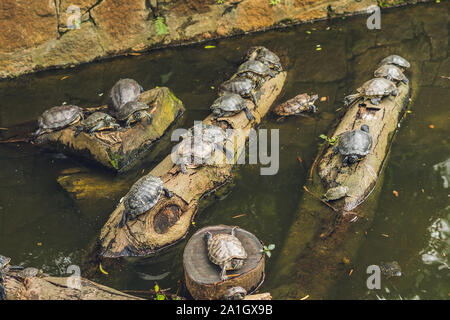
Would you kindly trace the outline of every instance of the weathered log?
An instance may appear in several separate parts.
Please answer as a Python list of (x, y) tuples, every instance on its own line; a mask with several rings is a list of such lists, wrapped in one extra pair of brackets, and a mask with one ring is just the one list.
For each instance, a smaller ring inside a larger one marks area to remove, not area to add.
[(221, 280), (220, 275), (220, 268), (209, 261), (206, 243), (204, 237), (207, 230), (214, 235), (220, 233), (230, 234), (233, 227), (221, 225), (217, 226), (211, 226), (203, 228), (195, 233), (188, 242), (185, 248), (183, 256), (183, 262), (186, 282), (186, 286), (193, 298), (197, 300), (213, 300), (222, 299), (227, 290), (232, 287), (239, 286), (245, 289), (250, 294), (260, 286), (264, 279), (264, 270), (265, 262), (262, 243), (254, 235), (240, 228), (236, 228), (236, 237), (240, 240), (248, 255), (244, 265), (241, 269), (228, 272), (229, 278), (225, 280)]
[(150, 112), (153, 118), (152, 123), (148, 124), (144, 121), (135, 124), (129, 129), (123, 129), (119, 131), (102, 131), (94, 133), (92, 136), (83, 132), (77, 137), (74, 136), (74, 126), (61, 130), (41, 135), (35, 141), (37, 145), (76, 155), (98, 163), (107, 168), (116, 171), (123, 171), (130, 167), (155, 141), (159, 140), (174, 121), (185, 111), (182, 103), (167, 87), (162, 87), (143, 92), (139, 100), (151, 106)]
[(165, 187), (175, 194), (170, 200), (162, 196), (157, 205), (137, 219), (129, 222), (123, 228), (119, 228), (118, 224), (122, 216), (123, 204), (119, 204), (102, 229), (100, 239), (102, 250), (101, 255), (105, 257), (138, 256), (151, 255), (175, 243), (185, 237), (194, 216), (197, 211), (199, 202), (202, 197), (214, 191), (228, 182), (232, 176), (232, 169), (240, 154), (244, 149), (251, 129), (259, 123), (281, 91), (286, 77), (286, 72), (281, 72), (274, 77), (266, 80), (257, 93), (258, 105), (256, 109), (252, 102), (248, 99), (248, 106), (256, 118), (250, 123), (243, 111), (232, 117), (214, 120), (210, 114), (203, 122), (219, 125), (225, 125), (234, 129), (231, 139), (234, 143), (234, 152), (235, 156), (233, 161), (224, 161), (225, 155), (221, 152), (215, 152), (214, 160), (217, 165), (200, 167), (195, 169), (188, 169), (188, 174), (182, 174), (177, 166), (175, 168), (170, 154), (153, 169), (150, 174), (162, 178)]
[(5, 286), (7, 300), (143, 300), (142, 298), (136, 297), (82, 278), (79, 279), (79, 283), (75, 282), (73, 277), (50, 277), (52, 276), (32, 277), (23, 279), (13, 275), (9, 274), (5, 276)]
[[(325, 146), (318, 156), (317, 167), (312, 167), (312, 179), (307, 184), (295, 219), (291, 227), (275, 268), (277, 272), (268, 287), (276, 288), (271, 293), (278, 299), (299, 299), (307, 295), (313, 299), (325, 299), (338, 279), (349, 272), (352, 259), (355, 255), (364, 237), (365, 232), (370, 226), (374, 216), (377, 195), (382, 186), (376, 182), (382, 180), (382, 171), (398, 124), (409, 101), (410, 87), (400, 83), (397, 97), (388, 97), (383, 99), (377, 110), (367, 101), (367, 107), (361, 107), (356, 103), (350, 106), (332, 135), (334, 137), (345, 131), (360, 128), (362, 124), (368, 125), (373, 139), (372, 151), (359, 162), (348, 167), (342, 167), (342, 155), (333, 155), (332, 146)], [(319, 200), (328, 188), (336, 186), (337, 183), (348, 187), (347, 197), (329, 203), (335, 211), (326, 206)]]
[(243, 300), (272, 300), (272, 297), (270, 293), (261, 293), (259, 294), (254, 294), (246, 296)]

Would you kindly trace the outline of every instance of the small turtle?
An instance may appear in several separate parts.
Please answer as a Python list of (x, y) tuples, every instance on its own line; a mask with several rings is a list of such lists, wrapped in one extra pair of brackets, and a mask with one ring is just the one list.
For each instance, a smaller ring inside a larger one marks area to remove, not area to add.
[(348, 188), (347, 186), (336, 186), (338, 187), (329, 188), (325, 194), (324, 195), (324, 200), (327, 201), (331, 201), (340, 199), (346, 196), (347, 196)]
[(251, 98), (256, 107), (257, 105), (257, 101), (255, 93), (257, 88), (257, 83), (253, 80), (248, 78), (242, 77), (233, 77), (233, 78), (225, 82), (220, 85), (220, 94), (223, 95), (227, 93), (232, 93), (239, 94), (243, 98)]
[(235, 115), (243, 110), (245, 113), (249, 121), (255, 120), (255, 118), (247, 106), (246, 100), (242, 98), (239, 94), (233, 93), (225, 93), (225, 94), (216, 99), (213, 103), (210, 108), (212, 112), (215, 119), (222, 117), (226, 117)]
[(4, 281), (4, 276), (7, 271), (8, 273), (9, 268), (9, 264), (11, 260), (9, 257), (7, 257), (0, 255), (0, 300), (6, 300), (6, 292), (4, 286), (3, 287)]
[(247, 295), (247, 291), (243, 288), (239, 286), (235, 286), (228, 289), (227, 290), (223, 297), (226, 300), (243, 300), (246, 295)]
[(78, 126), (75, 132), (75, 137), (79, 135), (82, 131), (88, 132), (89, 135), (93, 135), (95, 131), (108, 130), (114, 130), (116, 131), (121, 129), (120, 125), (116, 123), (116, 120), (111, 116), (105, 113), (101, 112), (95, 112), (85, 119), (86, 120), (81, 121), (80, 126)]
[(388, 79), (386, 80), (395, 81), (401, 81), (406, 84), (408, 84), (409, 80), (397, 66), (390, 64), (384, 64), (375, 70), (374, 75), (376, 77), (382, 77)]
[(410, 67), (410, 63), (407, 60), (402, 57), (398, 55), (391, 55), (387, 57), (383, 59), (382, 59), (379, 65), (392, 64), (396, 65), (402, 68), (408, 68)]
[(220, 127), (213, 125), (201, 123), (197, 123), (184, 134), (180, 137), (184, 139), (186, 138), (195, 137), (198, 139), (218, 144), (218, 143), (225, 144), (229, 139), (229, 134), (225, 130)]
[(313, 112), (313, 113), (317, 112), (317, 108), (313, 103), (318, 99), (318, 95), (313, 95), (311, 96), (305, 93), (296, 96), (293, 98), (281, 104), (274, 108), (273, 112), (278, 115), (281, 116), (299, 115), (305, 112)]
[(34, 134), (35, 138), (42, 134), (60, 130), (77, 123), (84, 118), (83, 110), (77, 106), (73, 105), (64, 105), (60, 106), (53, 107), (45, 111), (38, 119), (39, 128)]
[(245, 56), (245, 60), (257, 60), (263, 63), (268, 66), (273, 70), (280, 72), (282, 71), (282, 67), (280, 59), (277, 55), (268, 49), (262, 46), (257, 46), (249, 49)]
[(40, 275), (43, 274), (42, 270), (32, 267), (28, 267), (19, 271), (17, 274), (18, 277), (22, 278), (22, 279), (35, 277)]
[(181, 171), (183, 174), (187, 174), (187, 168), (197, 168), (204, 165), (212, 165), (213, 155), (216, 150), (222, 150), (226, 154), (227, 158), (231, 158), (233, 154), (225, 148), (223, 144), (212, 141), (197, 139), (193, 136), (191, 136), (184, 139), (174, 147), (174, 151), (172, 154), (172, 159), (175, 164), (180, 166)]
[(369, 132), (369, 127), (366, 125), (362, 125), (360, 130), (356, 129), (357, 130), (348, 131), (343, 133), (338, 136), (338, 145), (333, 148), (334, 154), (341, 153), (344, 157), (342, 162), (343, 166), (347, 166), (357, 162), (357, 161), (365, 156), (369, 153), (372, 146), (372, 138)]
[(247, 77), (253, 80), (259, 84), (263, 83), (265, 77), (269, 76), (273, 78), (275, 75), (268, 66), (261, 62), (257, 60), (249, 60), (240, 65), (236, 74), (238, 76), (243, 77)]
[(211, 262), (221, 267), (221, 272), (220, 276), (222, 280), (227, 280), (226, 271), (229, 270), (236, 270), (242, 268), (247, 257), (247, 254), (239, 239), (236, 236), (235, 226), (231, 231), (231, 234), (226, 234), (220, 233), (213, 236), (210, 232), (205, 232), (205, 240), (207, 245), (208, 257)]
[(117, 112), (128, 102), (137, 101), (140, 95), (143, 91), (143, 88), (135, 80), (131, 79), (120, 79), (112, 88), (110, 92), (110, 98), (112, 101), (112, 106), (115, 112)]
[(401, 268), (398, 262), (397, 261), (394, 261), (390, 262), (381, 262), (380, 265), (380, 269), (382, 274), (387, 278), (394, 277), (392, 276), (396, 276), (398, 277), (402, 275)]
[(348, 105), (352, 103), (359, 98), (370, 99), (371, 103), (375, 105), (379, 105), (383, 97), (391, 95), (396, 96), (398, 93), (398, 89), (395, 84), (391, 81), (384, 78), (374, 78), (364, 83), (361, 87), (357, 89), (358, 93), (346, 96), (344, 100), (344, 104)]
[(123, 105), (117, 114), (118, 120), (125, 122), (125, 128), (130, 128), (130, 124), (137, 122), (147, 117), (147, 123), (150, 124), (152, 123), (152, 115), (148, 112), (149, 106), (145, 103), (137, 101), (131, 101)]
[(159, 199), (163, 191), (166, 197), (170, 198), (174, 195), (169, 190), (164, 187), (162, 180), (159, 177), (148, 175), (137, 180), (123, 199), (124, 207), (122, 218), (119, 224), (120, 229), (124, 226), (128, 220), (134, 220), (139, 215), (148, 211), (155, 206)]

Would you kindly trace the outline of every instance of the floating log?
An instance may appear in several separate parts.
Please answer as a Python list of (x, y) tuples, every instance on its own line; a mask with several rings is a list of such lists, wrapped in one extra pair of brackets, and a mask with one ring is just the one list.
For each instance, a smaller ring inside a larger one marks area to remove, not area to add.
[(185, 110), (181, 101), (166, 87), (158, 87), (142, 93), (139, 100), (151, 106), (150, 111), (153, 118), (151, 125), (144, 121), (135, 124), (129, 129), (123, 129), (119, 131), (104, 131), (96, 132), (91, 136), (83, 131), (78, 137), (74, 137), (75, 125), (65, 129), (41, 135), (35, 140), (36, 144), (47, 148), (55, 149), (61, 152), (73, 154), (96, 162), (109, 169), (116, 171), (122, 171), (128, 169), (155, 141), (159, 140), (166, 131)]
[(231, 234), (232, 227), (228, 226), (220, 225), (206, 227), (196, 232), (189, 240), (185, 248), (183, 256), (183, 261), (186, 283), (186, 287), (194, 299), (199, 300), (213, 300), (222, 299), (227, 290), (232, 287), (239, 286), (247, 290), (248, 294), (254, 292), (262, 283), (264, 279), (265, 254), (262, 252), (263, 246), (259, 240), (252, 234), (240, 228), (236, 228), (236, 237), (240, 240), (248, 255), (244, 265), (240, 270), (228, 271), (229, 278), (225, 280), (221, 280), (220, 275), (220, 268), (209, 260), (206, 244), (204, 237), (207, 231), (211, 232), (213, 236), (219, 233)]
[(41, 276), (31, 277), (23, 279), (12, 274), (6, 274), (4, 288), (5, 286), (7, 300), (144, 300), (144, 299), (124, 293), (114, 289), (104, 286), (80, 277), (79, 283), (74, 282), (74, 278), (70, 277), (61, 277)]
[(101, 256), (115, 258), (125, 256), (145, 256), (154, 254), (184, 238), (188, 231), (194, 216), (197, 211), (199, 202), (202, 197), (225, 185), (232, 177), (232, 169), (240, 154), (244, 149), (251, 128), (253, 128), (259, 123), (281, 91), (286, 78), (286, 72), (280, 72), (273, 78), (267, 78), (257, 93), (258, 106), (256, 110), (251, 100), (247, 100), (248, 106), (256, 119), (250, 123), (243, 111), (232, 117), (215, 119), (210, 115), (203, 122), (207, 124), (213, 124), (235, 129), (230, 139), (235, 142), (234, 147), (234, 161), (224, 161), (225, 155), (221, 152), (214, 152), (214, 163), (221, 163), (213, 166), (205, 166), (194, 169), (188, 169), (188, 174), (183, 174), (174, 164), (170, 154), (149, 173), (161, 178), (165, 186), (175, 195), (170, 199), (164, 197), (149, 211), (141, 215), (135, 220), (129, 222), (123, 228), (119, 228), (118, 224), (121, 219), (123, 210), (123, 203), (119, 204), (102, 229), (100, 235), (100, 241), (102, 249)]
[[(365, 231), (369, 228), (374, 217), (377, 197), (381, 185), (376, 183), (382, 178), (382, 169), (388, 155), (391, 144), (399, 122), (409, 101), (410, 87), (404, 84), (399, 84), (399, 95), (384, 98), (379, 106), (374, 106), (368, 101), (366, 107), (360, 107), (357, 102), (350, 106), (338, 125), (331, 137), (335, 137), (348, 130), (358, 129), (364, 124), (368, 125), (373, 139), (371, 152), (359, 162), (348, 167), (342, 167), (342, 155), (333, 155), (332, 146), (327, 145), (319, 154), (311, 170), (311, 180), (307, 184), (295, 219), (290, 229), (275, 268), (277, 272), (268, 287), (274, 288), (271, 293), (278, 299), (299, 299), (307, 295), (312, 299), (326, 299), (330, 290), (339, 278), (348, 274), (351, 269), (351, 262), (364, 238)], [(326, 206), (319, 200), (328, 188), (336, 186), (337, 183), (348, 187), (347, 197), (328, 203), (334, 210)]]

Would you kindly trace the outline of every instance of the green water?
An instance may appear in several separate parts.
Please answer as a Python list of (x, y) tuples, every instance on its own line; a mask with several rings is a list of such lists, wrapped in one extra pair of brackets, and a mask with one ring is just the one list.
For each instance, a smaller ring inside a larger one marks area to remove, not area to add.
[[(146, 90), (155, 86), (168, 86), (185, 104), (187, 111), (175, 126), (187, 128), (208, 115), (210, 105), (217, 95), (215, 88), (235, 71), (241, 56), (251, 45), (264, 45), (279, 55), (288, 74), (284, 89), (277, 101), (281, 102), (302, 92), (315, 92), (328, 101), (316, 103), (321, 112), (310, 118), (300, 117), (278, 122), (268, 114), (260, 128), (280, 129), (280, 170), (276, 176), (259, 176), (260, 165), (241, 165), (236, 168), (233, 184), (224, 195), (202, 207), (187, 238), (200, 227), (216, 224), (237, 225), (255, 234), (266, 244), (274, 243), (277, 247), (266, 264), (266, 283), (260, 291), (270, 291), (275, 284), (269, 281), (277, 271), (274, 266), (302, 196), (302, 186), (320, 143), (319, 134), (328, 132), (337, 119), (342, 98), (370, 77), (375, 65), (381, 58), (394, 53), (402, 55), (412, 63), (407, 75), (412, 80), (413, 94), (410, 113), (401, 123), (386, 166), (384, 179), (374, 222), (351, 264), (353, 271), (351, 276), (344, 274), (326, 298), (341, 299), (448, 299), (450, 290), (449, 266), (450, 246), (450, 204), (449, 200), (450, 170), (449, 126), (450, 80), (440, 76), (450, 76), (449, 45), (449, 1), (439, 3), (382, 11), (382, 30), (367, 30), (365, 17), (340, 19), (212, 42), (216, 49), (204, 49), (203, 45), (155, 51), (142, 56), (121, 58), (60, 71), (44, 72), (0, 83), (0, 127), (9, 127), (34, 119), (49, 107), (66, 102), (83, 106), (93, 106), (106, 102), (108, 90), (120, 78), (130, 77), (136, 79)], [(11, 257), (14, 263), (40, 267), (52, 275), (64, 275), (68, 264), (80, 265), (82, 274), (87, 274), (93, 280), (121, 290), (146, 290), (153, 287), (153, 281), (143, 279), (141, 274), (158, 275), (169, 272), (165, 278), (158, 281), (161, 287), (176, 289), (183, 276), (182, 255), (186, 239), (155, 257), (124, 259), (108, 266), (109, 275), (103, 274), (84, 261), (90, 247), (120, 198), (105, 198), (92, 202), (75, 201), (55, 182), (62, 170), (87, 165), (82, 162), (43, 151), (31, 145), (18, 144), (0, 145), (0, 253)], [(397, 260), (404, 271), (402, 277), (383, 281), (381, 290), (367, 290), (366, 283), (368, 265)], [(137, 179), (144, 167), (147, 172), (169, 153), (172, 146), (167, 136), (139, 165), (124, 176), (115, 176), (92, 167), (93, 173), (107, 179)], [(399, 197), (393, 196), (393, 190), (398, 191)], [(304, 160), (300, 165), (297, 156)]]

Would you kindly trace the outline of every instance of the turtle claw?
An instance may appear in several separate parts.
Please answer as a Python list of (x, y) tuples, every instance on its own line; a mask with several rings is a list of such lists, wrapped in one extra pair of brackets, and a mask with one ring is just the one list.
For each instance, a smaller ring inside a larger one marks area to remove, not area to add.
[(173, 193), (166, 188), (163, 188), (163, 192), (164, 192), (166, 197), (168, 198), (172, 198), (174, 195)]

